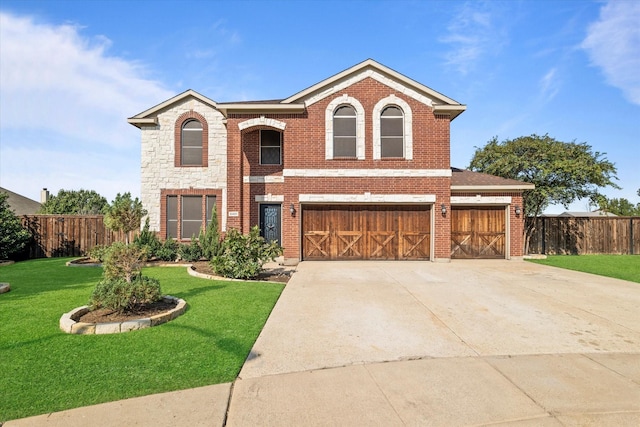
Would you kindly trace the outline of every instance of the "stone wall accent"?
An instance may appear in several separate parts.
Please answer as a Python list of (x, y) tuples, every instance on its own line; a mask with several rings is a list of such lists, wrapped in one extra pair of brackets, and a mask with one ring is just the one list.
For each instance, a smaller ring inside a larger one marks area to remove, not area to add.
[[(141, 131), (141, 200), (148, 213), (151, 229), (157, 231), (161, 229), (161, 189), (222, 189), (222, 210), (218, 213), (224, 230), (226, 213), (227, 163), (227, 133), (223, 115), (212, 107), (194, 98), (188, 98), (158, 114), (158, 124), (153, 126), (142, 126)], [(175, 167), (175, 146), (176, 122), (182, 115), (194, 112), (205, 119), (208, 127), (207, 167)]]
[(184, 313), (186, 309), (186, 302), (182, 299), (171, 296), (163, 296), (164, 301), (175, 301), (177, 304), (175, 308), (167, 312), (146, 318), (131, 320), (122, 322), (100, 323), (84, 323), (77, 320), (91, 310), (88, 306), (82, 306), (62, 315), (59, 322), (60, 329), (67, 333), (74, 334), (105, 334), (122, 333), (159, 325), (167, 322), (176, 318)]

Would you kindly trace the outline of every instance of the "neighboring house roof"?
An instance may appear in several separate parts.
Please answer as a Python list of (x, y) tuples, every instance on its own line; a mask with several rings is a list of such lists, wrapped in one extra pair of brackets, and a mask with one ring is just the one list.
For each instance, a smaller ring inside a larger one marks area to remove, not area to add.
[(435, 113), (446, 115), (452, 120), (466, 110), (466, 106), (371, 59), (368, 59), (360, 63), (303, 90), (285, 99), (279, 100), (231, 102), (225, 103), (216, 102), (190, 89), (128, 119), (129, 123), (137, 127), (157, 124), (157, 113), (166, 108), (189, 97), (195, 98), (217, 109), (226, 117), (231, 113), (259, 114), (278, 113), (303, 113), (308, 106), (349, 86), (367, 77), (373, 78), (391, 87), (395, 87), (404, 94), (432, 107)]
[(487, 174), (452, 167), (451, 186), (451, 191), (488, 191), (529, 190), (535, 188), (534, 184), (524, 182), (512, 179), (508, 179)]
[(563, 217), (617, 217), (617, 215), (609, 212), (605, 212), (598, 210), (589, 212), (570, 211), (566, 211), (556, 216)]
[(5, 193), (8, 195), (7, 201), (10, 207), (14, 212), (18, 216), (35, 214), (41, 207), (41, 203), (0, 187), (0, 192)]

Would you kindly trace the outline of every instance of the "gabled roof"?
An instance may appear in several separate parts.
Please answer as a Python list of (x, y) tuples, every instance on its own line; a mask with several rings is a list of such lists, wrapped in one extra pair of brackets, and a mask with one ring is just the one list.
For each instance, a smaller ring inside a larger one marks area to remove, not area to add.
[(10, 207), (10, 209), (14, 211), (15, 215), (19, 216), (24, 215), (31, 215), (36, 213), (40, 209), (41, 205), (38, 201), (33, 200), (21, 195), (0, 187), (0, 192), (8, 194), (7, 202)]
[(405, 76), (390, 68), (383, 65), (372, 59), (368, 59), (328, 78), (308, 88), (303, 90), (284, 100), (283, 103), (299, 102), (313, 94), (323, 92), (327, 87), (332, 86), (353, 76), (368, 70), (375, 71), (383, 75), (401, 83), (407, 87), (425, 95), (434, 100), (438, 104), (445, 104), (460, 107), (466, 107), (454, 100), (416, 81)]
[(452, 191), (498, 191), (521, 190), (528, 190), (536, 188), (534, 184), (524, 182), (516, 180), (499, 177), (492, 175), (452, 167), (451, 188)]
[(217, 103), (192, 90), (188, 90), (129, 119), (128, 122), (138, 127), (147, 124), (156, 124), (156, 113), (190, 96), (210, 105), (218, 110), (226, 117), (230, 112), (259, 114), (278, 113), (302, 113), (310, 105), (361, 79), (369, 77), (376, 79), (407, 95), (431, 106), (437, 114), (447, 115), (452, 120), (466, 110), (466, 106), (406, 76), (371, 59), (368, 59), (360, 63), (311, 86), (285, 99), (278, 100)]
[(191, 89), (188, 90), (169, 99), (126, 120), (127, 122), (137, 127), (147, 124), (157, 124), (157, 120), (156, 113), (178, 102), (190, 97), (198, 100), (215, 108), (217, 104), (216, 102), (206, 97)]

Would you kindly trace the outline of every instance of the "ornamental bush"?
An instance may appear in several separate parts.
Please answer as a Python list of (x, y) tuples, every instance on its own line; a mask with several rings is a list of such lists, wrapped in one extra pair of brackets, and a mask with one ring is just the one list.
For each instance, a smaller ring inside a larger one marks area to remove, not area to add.
[(198, 261), (202, 258), (203, 254), (202, 248), (200, 244), (198, 239), (193, 235), (190, 243), (180, 244), (178, 250), (178, 254), (182, 260), (189, 262), (194, 262)]
[(255, 225), (251, 230), (249, 234), (243, 235), (235, 229), (231, 229), (219, 245), (218, 254), (212, 257), (210, 264), (216, 273), (225, 277), (241, 279), (248, 279), (255, 278), (262, 270), (264, 263), (273, 260), (283, 252), (283, 248), (275, 242), (267, 242), (264, 238), (260, 236), (260, 229)]
[(128, 282), (131, 282), (135, 276), (139, 275), (143, 264), (146, 260), (146, 254), (144, 250), (134, 245), (128, 245), (117, 241), (110, 246), (103, 261), (104, 275), (105, 279), (123, 279)]
[(23, 227), (19, 219), (11, 209), (7, 201), (8, 196), (5, 192), (0, 192), (0, 259), (6, 259), (13, 255), (18, 253), (23, 250), (31, 237), (30, 233)]
[(91, 310), (106, 308), (118, 312), (134, 312), (146, 305), (160, 300), (162, 296), (160, 285), (157, 279), (144, 276), (136, 276), (130, 282), (122, 278), (105, 278), (97, 284), (91, 296), (89, 303)]
[(147, 217), (145, 221), (145, 225), (140, 233), (134, 237), (133, 243), (140, 248), (144, 250), (148, 258), (152, 258), (157, 257), (158, 252), (162, 246), (162, 243), (154, 231), (150, 231), (150, 227), (149, 218)]

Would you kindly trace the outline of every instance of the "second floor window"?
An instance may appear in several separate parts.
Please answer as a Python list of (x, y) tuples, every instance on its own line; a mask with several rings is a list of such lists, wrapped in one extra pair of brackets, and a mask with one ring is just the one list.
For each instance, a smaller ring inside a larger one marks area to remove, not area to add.
[(349, 105), (339, 107), (335, 112), (333, 119), (333, 134), (334, 142), (333, 153), (334, 157), (356, 157), (356, 120), (357, 118), (355, 109)]
[(402, 110), (395, 106), (389, 106), (382, 111), (380, 119), (380, 132), (381, 158), (389, 157), (400, 158), (404, 157), (404, 119)]
[(281, 133), (274, 130), (260, 130), (260, 164), (265, 165), (278, 165), (282, 164), (281, 141)]
[(203, 165), (203, 128), (201, 123), (197, 120), (188, 120), (183, 124), (181, 132), (181, 164), (185, 166), (199, 166)]

